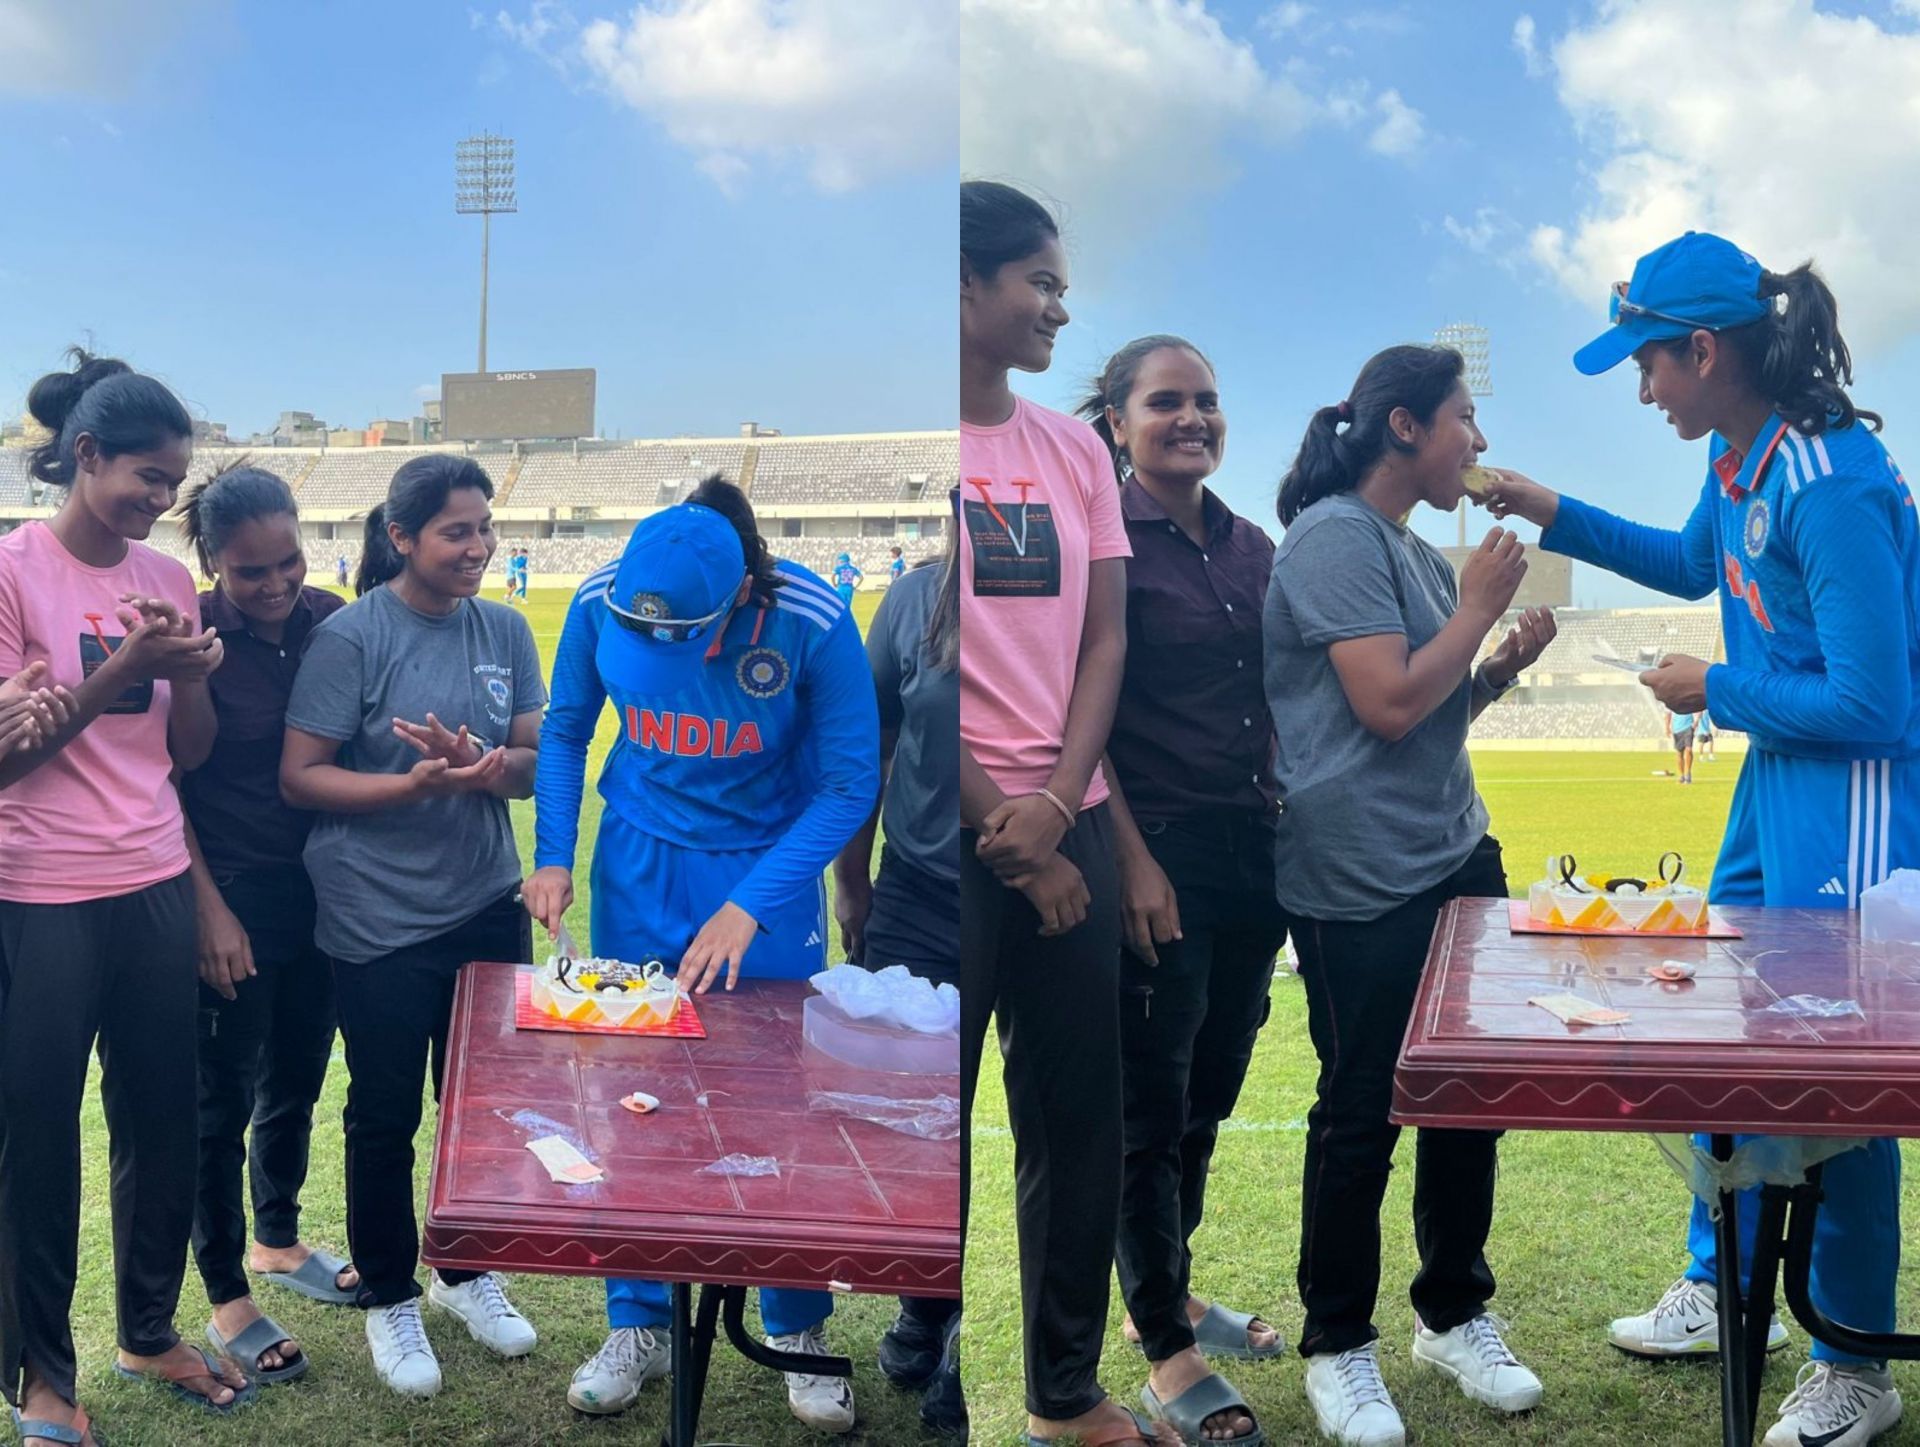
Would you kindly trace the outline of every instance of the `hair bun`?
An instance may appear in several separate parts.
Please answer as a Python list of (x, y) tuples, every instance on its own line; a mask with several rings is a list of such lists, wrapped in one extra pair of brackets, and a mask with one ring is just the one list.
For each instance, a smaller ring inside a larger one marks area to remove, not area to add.
[(131, 366), (117, 359), (97, 357), (78, 346), (67, 351), (72, 367), (69, 371), (49, 373), (38, 380), (29, 392), (28, 409), (34, 419), (56, 436), (62, 432), (67, 418), (87, 390), (109, 377), (132, 372)]

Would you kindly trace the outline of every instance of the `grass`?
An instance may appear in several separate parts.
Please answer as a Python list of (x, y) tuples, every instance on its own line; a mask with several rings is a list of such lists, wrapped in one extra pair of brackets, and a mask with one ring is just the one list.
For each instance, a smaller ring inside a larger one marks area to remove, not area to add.
[[(373, 1373), (358, 1311), (326, 1307), (265, 1286), (259, 1304), (299, 1338), (314, 1362), (308, 1378), (291, 1387), (263, 1391), (255, 1404), (227, 1419), (212, 1419), (114, 1375), (113, 1279), (106, 1134), (96, 1092), (90, 1092), (83, 1116), (83, 1211), (79, 1278), (72, 1319), (81, 1370), (78, 1394), (113, 1447), (277, 1443), (305, 1447), (374, 1443), (450, 1444), (647, 1443), (659, 1441), (666, 1424), (666, 1384), (651, 1385), (635, 1408), (617, 1419), (587, 1419), (572, 1413), (563, 1395), (574, 1368), (597, 1348), (605, 1335), (604, 1296), (597, 1280), (516, 1275), (508, 1283), (512, 1297), (541, 1332), (540, 1346), (526, 1359), (501, 1363), (476, 1345), (454, 1319), (428, 1308), (428, 1328), (443, 1366), (445, 1386), (430, 1402), (408, 1402), (385, 1389)], [(848, 1441), (878, 1447), (927, 1441), (917, 1418), (918, 1398), (892, 1389), (874, 1366), (877, 1343), (893, 1313), (890, 1297), (840, 1297), (830, 1327), (830, 1345), (853, 1358), (860, 1423)], [(822, 1440), (796, 1423), (787, 1410), (783, 1382), (722, 1344), (715, 1351), (701, 1440), (779, 1447)], [(303, 1226), (308, 1241), (346, 1252), (341, 1111), (347, 1075), (338, 1046), (316, 1117)], [(570, 594), (535, 588), (527, 609), (543, 658), (552, 656)], [(590, 785), (585, 796), (577, 881), (580, 897), (568, 918), (571, 932), (587, 940), (586, 869), (601, 803)], [(199, 1342), (207, 1319), (198, 1273), (189, 1264), (176, 1325), (186, 1339)], [(431, 1098), (419, 1138), (417, 1182), (422, 1212), (434, 1120)], [(514, 805), (516, 833), (524, 860), (531, 856), (532, 805)], [(589, 762), (590, 782), (613, 737), (609, 715)], [(855, 610), (864, 629), (878, 596), (861, 593)]]
[[(1383, 1333), (1382, 1368), (1418, 1447), (1551, 1443), (1557, 1447), (1718, 1442), (1719, 1376), (1710, 1362), (1648, 1364), (1627, 1360), (1604, 1343), (1609, 1318), (1646, 1308), (1678, 1274), (1684, 1259), (1685, 1188), (1645, 1142), (1629, 1135), (1513, 1133), (1502, 1144), (1497, 1217), (1487, 1253), (1501, 1284), (1494, 1308), (1512, 1319), (1511, 1341), (1546, 1384), (1544, 1405), (1528, 1416), (1502, 1421), (1408, 1361), (1411, 1312), (1405, 1293), (1416, 1266), (1411, 1235), (1411, 1138), (1403, 1139), (1383, 1213), (1383, 1280), (1376, 1320)], [(1694, 881), (1705, 882), (1730, 802), (1738, 759), (1698, 764), (1691, 788), (1652, 774), (1674, 760), (1650, 749), (1646, 754), (1502, 753), (1478, 755), (1475, 765), (1515, 890), (1524, 890), (1549, 854), (1571, 851), (1591, 867), (1648, 870), (1667, 848), (1682, 851)], [(1234, 1118), (1223, 1131), (1210, 1186), (1207, 1220), (1195, 1237), (1195, 1291), (1261, 1314), (1294, 1342), (1302, 1320), (1295, 1282), (1302, 1133), (1317, 1074), (1299, 981), (1283, 968), (1273, 986), (1273, 1007)], [(977, 1443), (1006, 1444), (1023, 1425), (1019, 1310), (1012, 1208), (1012, 1151), (997, 1071), (981, 1080), (974, 1130), (974, 1185), (966, 1281), (965, 1371)], [(1228, 1369), (1277, 1447), (1319, 1441), (1296, 1354)], [(1118, 1286), (1114, 1289), (1101, 1380), (1115, 1396), (1133, 1403), (1146, 1376), (1142, 1357), (1122, 1339)], [(1793, 1344), (1774, 1358), (1764, 1382), (1763, 1427), (1804, 1359), (1806, 1338), (1796, 1327)], [(1900, 1283), (1900, 1319), (1910, 1328), (1920, 1320), (1920, 1293), (1910, 1276)], [(1906, 1219), (1918, 1219), (1913, 1155), (1908, 1156)], [(1920, 1442), (1920, 1431), (1904, 1426), (1880, 1441)], [(1895, 1366), (1896, 1378), (1915, 1386), (1911, 1368)]]

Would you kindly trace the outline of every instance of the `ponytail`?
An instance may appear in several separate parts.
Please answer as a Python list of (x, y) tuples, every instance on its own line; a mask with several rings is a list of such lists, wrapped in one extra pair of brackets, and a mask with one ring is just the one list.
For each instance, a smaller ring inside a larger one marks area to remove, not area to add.
[(355, 596), (362, 596), (402, 573), (406, 562), (392, 541), (390, 527), (416, 537), (445, 507), (455, 488), (473, 488), (491, 500), (495, 490), (486, 472), (473, 458), (442, 452), (417, 456), (399, 467), (392, 478), (387, 499), (370, 511), (365, 524), (363, 549), (355, 579)]
[(1857, 408), (1845, 389), (1852, 383), (1851, 354), (1837, 326), (1837, 303), (1831, 290), (1808, 262), (1785, 274), (1762, 271), (1759, 296), (1783, 299), (1760, 320), (1716, 334), (1742, 360), (1749, 383), (1794, 427), (1809, 438), (1832, 428), (1844, 429), (1863, 419), (1876, 432), (1884, 420), (1876, 413)]
[(251, 465), (244, 456), (220, 469), (186, 496), (179, 505), (182, 533), (196, 553), (203, 577), (211, 579), (216, 575), (216, 561), (238, 528), (249, 521), (271, 516), (285, 515), (298, 519), (297, 505), (286, 481), (275, 474)]
[(1074, 409), (1075, 414), (1087, 422), (1106, 445), (1112, 457), (1117, 481), (1123, 485), (1134, 469), (1126, 448), (1117, 442), (1107, 416), (1109, 407), (1116, 413), (1123, 412), (1132, 392), (1141, 366), (1148, 357), (1162, 349), (1184, 350), (1196, 357), (1213, 373), (1212, 363), (1196, 346), (1181, 337), (1164, 334), (1153, 334), (1130, 341), (1110, 357), (1100, 373), (1092, 382), (1088, 393)]
[(1290, 526), (1306, 508), (1330, 495), (1353, 490), (1388, 453), (1414, 450), (1395, 435), (1388, 422), (1393, 411), (1403, 408), (1425, 426), (1456, 389), (1465, 372), (1464, 356), (1450, 347), (1400, 344), (1386, 349), (1367, 360), (1344, 402), (1315, 410), (1294, 461), (1280, 484), (1276, 509), (1283, 526)]
[(755, 516), (745, 492), (716, 471), (704, 478), (682, 502), (701, 505), (721, 514), (733, 526), (741, 541), (743, 562), (751, 584), (751, 597), (759, 607), (773, 607), (775, 591), (786, 582), (779, 574), (770, 548), (758, 529)]

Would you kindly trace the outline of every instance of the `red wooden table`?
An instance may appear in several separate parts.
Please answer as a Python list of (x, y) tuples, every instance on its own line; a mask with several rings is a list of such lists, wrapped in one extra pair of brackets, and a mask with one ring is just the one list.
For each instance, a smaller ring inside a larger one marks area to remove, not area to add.
[[(1450, 902), (1440, 917), (1396, 1072), (1393, 1119), (1405, 1125), (1507, 1129), (1707, 1132), (1722, 1158), (1732, 1153), (1734, 1132), (1806, 1136), (1920, 1136), (1920, 948), (1860, 942), (1857, 915), (1842, 911), (1729, 908), (1718, 910), (1744, 937), (1709, 941), (1675, 936), (1594, 938), (1511, 933), (1505, 900), (1469, 899)], [(1816, 1166), (1803, 1187), (1765, 1186), (1750, 1291), (1741, 1303), (1734, 1198), (1723, 1193), (1718, 1256), (1725, 1441), (1750, 1443), (1776, 1275), (1783, 1267), (1788, 1304), (1811, 1334), (1866, 1356), (1920, 1357), (1920, 1337), (1866, 1335), (1825, 1319), (1811, 1304), (1807, 1287), (1820, 1172)], [(1527, 998), (1568, 991), (1631, 1016), (1616, 1025), (1568, 1026)], [(1799, 1019), (1768, 1008), (1794, 994), (1858, 1001), (1866, 1015)], [(1694, 980), (1666, 984), (1646, 976), (1646, 967), (1671, 958), (1696, 966)]]
[[(746, 1355), (767, 1365), (796, 1370), (800, 1364), (747, 1338), (739, 1322), (745, 1287), (764, 1285), (942, 1297), (960, 1295), (959, 1140), (929, 1141), (808, 1105), (811, 1091), (921, 1098), (959, 1095), (957, 1078), (879, 1074), (844, 1067), (801, 1041), (804, 982), (742, 980), (732, 994), (717, 989), (696, 1002), (709, 1036), (692, 1040), (519, 1030), (513, 1024), (513, 965), (477, 963), (462, 970), (454, 1003), (421, 1255), (432, 1265), (471, 1270), (646, 1277), (675, 1283), (673, 1447), (691, 1444), (717, 1319), (724, 1307), (728, 1334)], [(520, 1113), (541, 1116), (585, 1147), (606, 1173), (596, 1185), (554, 1183), (525, 1143), (548, 1130)], [(734, 1153), (777, 1158), (779, 1176), (719, 1176), (700, 1169)], [(660, 1098), (660, 1110), (639, 1117), (617, 1103), (636, 1089)], [(846, 1359), (807, 1359), (806, 1370), (850, 1372)], [(690, 1288), (703, 1286), (696, 1319)]]

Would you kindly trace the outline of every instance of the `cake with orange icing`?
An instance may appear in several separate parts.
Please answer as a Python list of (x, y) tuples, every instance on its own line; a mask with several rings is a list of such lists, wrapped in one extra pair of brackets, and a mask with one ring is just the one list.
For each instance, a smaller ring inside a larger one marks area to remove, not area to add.
[(1684, 883), (1684, 865), (1678, 853), (1663, 855), (1655, 879), (1580, 873), (1572, 856), (1566, 855), (1547, 861), (1547, 877), (1533, 884), (1529, 892), (1529, 918), (1538, 925), (1553, 928), (1657, 934), (1704, 934), (1710, 925), (1706, 893)]
[(535, 1008), (554, 1018), (571, 1023), (635, 1029), (654, 1027), (670, 1021), (680, 1006), (680, 992), (658, 959), (639, 964), (599, 959), (568, 959), (555, 955), (533, 974), (530, 999)]

